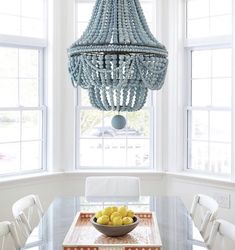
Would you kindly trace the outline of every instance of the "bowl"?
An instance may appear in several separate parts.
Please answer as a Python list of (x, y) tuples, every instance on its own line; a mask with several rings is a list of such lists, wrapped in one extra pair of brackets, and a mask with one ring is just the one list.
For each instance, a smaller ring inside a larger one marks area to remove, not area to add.
[(107, 236), (111, 237), (115, 237), (122, 236), (130, 232), (137, 226), (139, 222), (139, 218), (135, 216), (134, 218), (133, 216), (133, 220), (134, 222), (132, 224), (119, 226), (103, 225), (96, 223), (97, 220), (94, 215), (90, 220), (92, 224), (98, 231)]

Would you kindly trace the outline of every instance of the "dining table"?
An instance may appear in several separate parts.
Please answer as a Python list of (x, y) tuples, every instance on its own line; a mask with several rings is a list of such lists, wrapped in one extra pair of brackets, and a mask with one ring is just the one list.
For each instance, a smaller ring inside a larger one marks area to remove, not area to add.
[[(162, 243), (162, 250), (207, 250), (206, 244), (203, 239), (193, 221), (187, 209), (179, 197), (171, 196), (141, 196), (138, 201), (131, 201), (126, 204), (129, 208), (136, 212), (145, 212), (150, 211), (154, 212), (156, 216)], [(33, 250), (62, 250), (63, 241), (75, 217), (79, 211), (95, 212), (107, 206), (118, 205), (114, 202), (109, 204), (108, 202), (88, 202), (84, 196), (71, 196), (69, 197), (58, 197), (54, 199), (43, 215), (37, 227), (35, 227), (22, 250), (28, 249)]]

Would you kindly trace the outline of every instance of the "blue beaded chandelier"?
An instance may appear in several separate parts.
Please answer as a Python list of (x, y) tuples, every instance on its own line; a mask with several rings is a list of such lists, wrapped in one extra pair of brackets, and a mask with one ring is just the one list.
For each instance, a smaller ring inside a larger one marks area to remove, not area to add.
[[(148, 90), (159, 90), (163, 85), (167, 69), (168, 61), (167, 57), (168, 53), (165, 47), (154, 38), (148, 26), (141, 7), (139, 0), (97, 0), (88, 26), (80, 39), (73, 43), (68, 50), (69, 60), (69, 70), (74, 87), (81, 87), (88, 90), (90, 102), (93, 107), (103, 111), (132, 112), (140, 110), (144, 105), (146, 101)], [(125, 120), (118, 114), (112, 123), (115, 128), (119, 129), (125, 126)]]

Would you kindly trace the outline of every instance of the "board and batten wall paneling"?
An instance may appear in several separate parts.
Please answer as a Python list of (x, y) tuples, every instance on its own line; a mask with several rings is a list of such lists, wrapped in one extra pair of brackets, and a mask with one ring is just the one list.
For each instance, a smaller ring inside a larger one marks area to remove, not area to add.
[(226, 208), (222, 205), (219, 207), (218, 218), (222, 218), (227, 220), (235, 224), (235, 183), (227, 181), (219, 180), (215, 180), (203, 177), (196, 177), (190, 176), (186, 174), (173, 174), (167, 173), (165, 182), (166, 190), (166, 195), (170, 195), (182, 197), (181, 198), (187, 208), (190, 209), (192, 200), (194, 195), (199, 193), (200, 194), (204, 194), (212, 197), (221, 201), (225, 197), (229, 197), (228, 207)]

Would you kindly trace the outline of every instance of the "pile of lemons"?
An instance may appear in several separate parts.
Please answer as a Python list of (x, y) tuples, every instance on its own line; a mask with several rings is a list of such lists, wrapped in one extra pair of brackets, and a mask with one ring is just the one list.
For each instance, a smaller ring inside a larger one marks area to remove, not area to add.
[(122, 206), (118, 207), (115, 206), (111, 207), (107, 207), (102, 210), (97, 212), (94, 217), (98, 220), (96, 222), (99, 224), (105, 225), (116, 226), (128, 225), (133, 223), (134, 222), (133, 219), (135, 215), (133, 211), (128, 209), (128, 207), (126, 206)]

